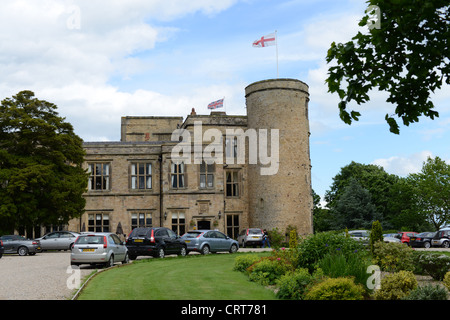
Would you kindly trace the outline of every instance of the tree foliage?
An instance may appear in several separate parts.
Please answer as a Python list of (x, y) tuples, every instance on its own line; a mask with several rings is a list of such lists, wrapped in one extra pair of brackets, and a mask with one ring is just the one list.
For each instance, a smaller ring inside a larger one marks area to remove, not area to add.
[(81, 166), (84, 160), (84, 151), (82, 147), (82, 139), (74, 133), (72, 125), (58, 115), (56, 105), (42, 100), (38, 100), (31, 91), (22, 91), (11, 98), (4, 99), (0, 105), (0, 225), (4, 232), (23, 227), (36, 226), (42, 224), (63, 224), (82, 213), (85, 203), (82, 195), (87, 185), (87, 175)]
[(344, 192), (335, 205), (331, 210), (332, 222), (332, 228), (336, 230), (347, 228), (349, 229), (362, 228), (366, 229), (371, 227), (373, 221), (378, 220), (380, 216), (371, 200), (371, 196), (369, 191), (363, 188), (355, 178), (351, 178), (349, 184), (345, 189)]
[(438, 157), (433, 159), (429, 157), (425, 163), (424, 162), (421, 172), (409, 176), (411, 183), (415, 186), (414, 191), (414, 198), (419, 209), (424, 215), (434, 226), (438, 230), (442, 226), (450, 222), (450, 165)]
[(450, 34), (449, 29), (450, 19), (448, 14), (450, 6), (448, 0), (369, 0), (367, 13), (358, 25), (365, 27), (371, 20), (374, 9), (379, 8), (378, 27), (370, 27), (367, 33), (358, 32), (348, 43), (332, 43), (326, 58), (328, 64), (336, 61), (337, 65), (329, 67), (327, 81), (329, 92), (337, 93), (341, 100), (339, 104), (340, 117), (347, 125), (359, 120), (360, 112), (353, 110), (349, 112), (347, 108), (352, 101), (361, 104), (370, 101), (369, 92), (374, 88), (390, 93), (386, 101), (395, 105), (395, 113), (384, 116), (392, 132), (398, 134), (399, 126), (394, 116), (402, 119), (404, 126), (419, 121), (419, 117), (423, 115), (432, 119), (439, 116), (430, 96), (445, 83), (450, 84), (450, 52), (449, 48)]

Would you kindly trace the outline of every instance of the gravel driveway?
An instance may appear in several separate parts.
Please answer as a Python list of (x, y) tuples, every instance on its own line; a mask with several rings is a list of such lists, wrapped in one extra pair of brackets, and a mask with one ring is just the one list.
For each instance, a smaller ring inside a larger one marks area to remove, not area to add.
[[(4, 255), (0, 260), (0, 300), (66, 300), (71, 299), (76, 292), (76, 289), (70, 289), (67, 285), (68, 280), (73, 285), (69, 278), (74, 277), (76, 271), (71, 271), (67, 272), (70, 265), (70, 251), (52, 251), (39, 253), (33, 256)], [(99, 268), (99, 266), (82, 265), (79, 270), (80, 272), (81, 284), (86, 277)], [(272, 249), (246, 249), (239, 249), (239, 251), (263, 251)], [(138, 257), (138, 259), (146, 259), (150, 257)]]
[[(67, 273), (67, 270), (70, 265), (70, 251), (53, 252), (45, 252), (39, 253), (34, 256), (3, 255), (0, 261), (0, 300), (63, 300), (70, 299), (76, 290), (67, 288), (67, 279), (76, 273)], [(95, 270), (95, 267), (83, 266), (80, 269), (81, 280)]]

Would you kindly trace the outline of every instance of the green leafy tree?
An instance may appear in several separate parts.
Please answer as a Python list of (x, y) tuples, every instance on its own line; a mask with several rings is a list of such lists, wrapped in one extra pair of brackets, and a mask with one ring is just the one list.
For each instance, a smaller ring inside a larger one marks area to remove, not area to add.
[(433, 159), (429, 157), (426, 162), (424, 162), (421, 172), (415, 174), (411, 174), (408, 178), (415, 187), (414, 190), (414, 198), (418, 207), (426, 218), (432, 223), (437, 231), (444, 225), (450, 222), (450, 165), (438, 157)]
[(393, 215), (390, 208), (389, 203), (393, 186), (397, 183), (399, 178), (397, 176), (386, 173), (383, 168), (378, 166), (369, 164), (369, 165), (357, 163), (352, 161), (349, 165), (342, 167), (339, 173), (333, 178), (333, 182), (329, 189), (325, 195), (325, 200), (329, 208), (333, 208), (337, 203), (349, 184), (352, 178), (358, 181), (362, 188), (366, 189), (370, 193), (371, 201), (376, 207), (376, 211), (381, 214), (380, 218), (384, 228), (390, 228), (389, 221), (385, 218)]
[(9, 232), (20, 227), (30, 227), (45, 224), (65, 224), (72, 218), (79, 216), (84, 209), (85, 201), (82, 195), (87, 185), (87, 173), (82, 168), (85, 154), (82, 145), (82, 139), (74, 133), (72, 125), (57, 114), (55, 105), (46, 101), (38, 100), (31, 91), (22, 91), (11, 98), (4, 99), (0, 106), (0, 232)]
[(341, 100), (338, 105), (341, 119), (348, 124), (359, 120), (360, 112), (353, 110), (349, 112), (347, 108), (352, 101), (361, 104), (370, 101), (369, 92), (374, 89), (386, 91), (389, 95), (386, 101), (395, 105), (395, 111), (385, 116), (391, 132), (399, 134), (399, 126), (395, 117), (400, 118), (406, 126), (419, 121), (419, 117), (423, 115), (432, 119), (439, 116), (430, 96), (445, 83), (450, 84), (450, 53), (449, 49), (450, 35), (449, 0), (439, 0), (415, 1), (409, 0), (369, 0), (367, 13), (358, 25), (365, 28), (373, 17), (378, 25), (371, 24), (368, 32), (359, 32), (348, 43), (332, 43), (326, 56), (327, 63), (337, 62), (329, 68), (327, 81), (329, 92), (338, 94)]
[(385, 218), (389, 221), (390, 228), (398, 230), (404, 229), (405, 230), (413, 230), (419, 232), (431, 230), (432, 226), (427, 220), (426, 216), (422, 211), (417, 201), (412, 201), (415, 197), (415, 187), (411, 179), (405, 178), (399, 178), (398, 182), (392, 186), (388, 203), (389, 211)]
[(369, 192), (360, 185), (356, 179), (352, 178), (349, 183), (344, 192), (335, 205), (331, 210), (332, 218), (332, 228), (336, 230), (347, 228), (351, 229), (360, 228), (369, 229), (373, 221), (379, 219), (380, 215), (377, 211), (375, 206), (371, 201), (371, 196)]
[(330, 210), (325, 208), (322, 208), (320, 205), (321, 197), (313, 191), (312, 190), (313, 196), (313, 202), (314, 206), (313, 211), (313, 223), (314, 231), (315, 233), (325, 231), (331, 230), (331, 217)]

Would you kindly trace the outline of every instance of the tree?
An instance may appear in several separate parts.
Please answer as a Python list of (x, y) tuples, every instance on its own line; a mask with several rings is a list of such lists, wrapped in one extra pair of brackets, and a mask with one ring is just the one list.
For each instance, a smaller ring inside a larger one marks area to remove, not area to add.
[(371, 201), (371, 196), (368, 190), (364, 189), (355, 178), (351, 178), (349, 184), (342, 195), (331, 210), (332, 220), (332, 228), (338, 230), (346, 228), (350, 229), (361, 228), (367, 229), (371, 227), (373, 221), (379, 220), (381, 214), (377, 213), (375, 205)]
[(346, 111), (351, 101), (361, 104), (370, 100), (369, 91), (376, 88), (390, 93), (386, 101), (395, 105), (395, 113), (384, 116), (392, 132), (398, 134), (399, 127), (394, 115), (402, 119), (404, 126), (419, 121), (419, 116), (423, 115), (432, 119), (439, 116), (429, 95), (442, 87), (443, 81), (450, 85), (450, 53), (449, 49), (450, 35), (449, 27), (450, 21), (448, 12), (450, 8), (448, 0), (429, 0), (425, 1), (403, 0), (369, 0), (367, 13), (360, 22), (358, 26), (366, 26), (373, 13), (378, 14), (378, 26), (370, 25), (368, 34), (359, 33), (346, 43), (332, 43), (326, 58), (328, 64), (336, 60), (337, 64), (329, 68), (327, 81), (329, 92), (338, 94), (341, 100), (339, 103), (340, 117), (345, 123), (351, 124), (353, 120), (358, 121), (361, 114), (357, 111)]
[(321, 207), (320, 204), (321, 199), (319, 195), (316, 194), (314, 190), (312, 190), (313, 198), (313, 202), (314, 206), (313, 211), (313, 225), (314, 231), (315, 233), (320, 232), (327, 231), (331, 229), (331, 219), (330, 210)]
[(402, 229), (407, 230), (413, 230), (419, 232), (428, 231), (432, 226), (428, 222), (426, 216), (421, 212), (420, 207), (416, 201), (411, 201), (415, 198), (414, 184), (409, 178), (399, 178), (398, 182), (393, 185), (390, 191), (390, 196), (388, 204), (389, 212), (385, 217), (389, 222), (390, 228), (400, 230)]
[(410, 174), (408, 178), (415, 187), (414, 190), (415, 200), (419, 209), (434, 226), (438, 230), (447, 223), (450, 223), (450, 165), (438, 157), (434, 159), (429, 157), (425, 163), (423, 164), (421, 172), (416, 174)]
[(389, 174), (381, 167), (374, 165), (370, 165), (362, 164), (352, 161), (349, 165), (342, 167), (339, 173), (333, 178), (333, 182), (330, 188), (325, 195), (325, 200), (329, 208), (333, 208), (346, 189), (352, 178), (356, 179), (360, 185), (370, 193), (371, 197), (371, 201), (376, 207), (377, 212), (382, 215), (381, 219), (384, 228), (389, 228), (388, 222), (386, 218), (392, 214), (390, 210), (389, 203), (392, 188), (397, 182), (399, 178), (397, 176)]
[(85, 154), (82, 145), (82, 139), (74, 133), (72, 125), (56, 113), (57, 106), (44, 100), (38, 100), (31, 91), (22, 91), (11, 98), (4, 99), (0, 105), (0, 225), (4, 232), (9, 232), (20, 227), (30, 227), (45, 224), (65, 224), (72, 218), (77, 217), (83, 212), (85, 201), (82, 195), (86, 188), (88, 176), (82, 166)]

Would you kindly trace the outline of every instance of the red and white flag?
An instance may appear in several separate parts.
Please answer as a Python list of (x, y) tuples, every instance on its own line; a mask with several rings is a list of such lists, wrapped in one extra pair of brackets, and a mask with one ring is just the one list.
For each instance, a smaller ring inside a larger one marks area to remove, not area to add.
[(208, 109), (215, 109), (223, 107), (223, 105), (224, 99), (222, 99), (215, 101), (210, 103), (209, 105), (208, 103)]
[(261, 38), (254, 41), (253, 43), (253, 47), (264, 47), (276, 45), (276, 33), (272, 33), (267, 35), (261, 37)]

